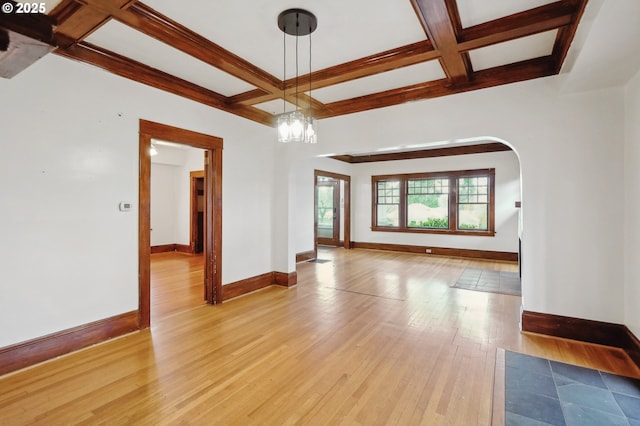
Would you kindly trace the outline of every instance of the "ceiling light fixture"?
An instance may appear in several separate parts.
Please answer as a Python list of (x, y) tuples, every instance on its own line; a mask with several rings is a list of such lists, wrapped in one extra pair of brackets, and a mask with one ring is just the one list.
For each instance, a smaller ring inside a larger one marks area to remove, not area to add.
[[(301, 9), (289, 9), (282, 12), (278, 17), (278, 26), (283, 33), (283, 53), (284, 57), (283, 76), (283, 113), (277, 116), (278, 141), (283, 143), (294, 142), (317, 143), (317, 136), (315, 126), (315, 122), (312, 116), (311, 99), (311, 34), (317, 27), (317, 19), (311, 12)], [(309, 106), (307, 115), (305, 116), (300, 109), (298, 103), (299, 92), (298, 83), (298, 44), (299, 36), (309, 35)], [(296, 65), (295, 82), (295, 97), (296, 107), (294, 111), (286, 113), (286, 34), (292, 35), (296, 37), (296, 44), (295, 61)]]
[(150, 156), (154, 156), (158, 154), (158, 152), (156, 148), (153, 143), (150, 146), (149, 150), (149, 154)]

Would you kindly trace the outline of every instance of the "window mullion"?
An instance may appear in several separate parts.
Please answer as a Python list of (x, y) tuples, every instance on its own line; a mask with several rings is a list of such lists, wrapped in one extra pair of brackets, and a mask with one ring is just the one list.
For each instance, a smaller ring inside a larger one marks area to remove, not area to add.
[(408, 179), (405, 178), (400, 180), (400, 196), (399, 219), (399, 227), (403, 229), (407, 229), (407, 215), (408, 205), (407, 207), (408, 199), (407, 195), (408, 189)]
[(449, 230), (453, 231), (457, 230), (458, 200), (458, 178), (455, 176), (451, 176), (449, 179), (449, 185), (450, 190), (449, 195)]

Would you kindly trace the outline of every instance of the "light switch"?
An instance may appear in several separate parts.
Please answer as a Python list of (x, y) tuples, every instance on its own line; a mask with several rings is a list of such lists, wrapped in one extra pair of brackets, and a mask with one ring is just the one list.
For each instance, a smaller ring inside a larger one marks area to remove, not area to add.
[(127, 212), (131, 210), (132, 208), (132, 203), (128, 202), (120, 202), (119, 205), (119, 210), (123, 212)]

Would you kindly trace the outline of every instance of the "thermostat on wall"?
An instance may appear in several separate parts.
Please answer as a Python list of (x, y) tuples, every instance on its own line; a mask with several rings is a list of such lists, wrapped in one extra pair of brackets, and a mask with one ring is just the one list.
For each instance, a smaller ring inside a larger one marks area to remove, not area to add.
[(130, 211), (132, 208), (132, 203), (128, 202), (120, 202), (119, 205), (119, 210), (125, 212)]

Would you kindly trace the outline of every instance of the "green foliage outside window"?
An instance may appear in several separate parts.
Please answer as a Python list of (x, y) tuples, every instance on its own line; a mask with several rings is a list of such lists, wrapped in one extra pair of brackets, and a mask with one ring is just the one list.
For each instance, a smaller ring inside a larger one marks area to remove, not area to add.
[(411, 221), (409, 224), (410, 227), (439, 228), (445, 229), (449, 227), (447, 218), (429, 218), (425, 221)]

